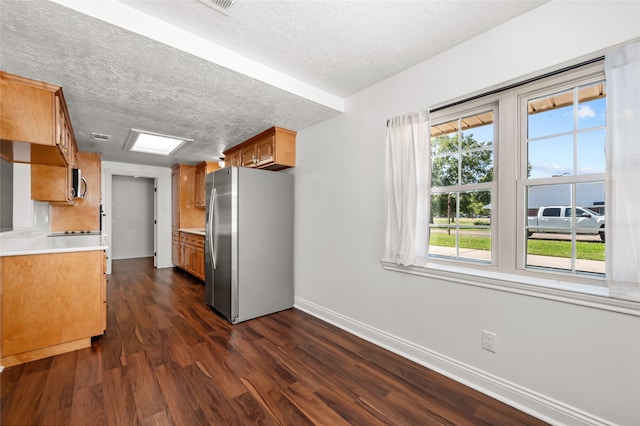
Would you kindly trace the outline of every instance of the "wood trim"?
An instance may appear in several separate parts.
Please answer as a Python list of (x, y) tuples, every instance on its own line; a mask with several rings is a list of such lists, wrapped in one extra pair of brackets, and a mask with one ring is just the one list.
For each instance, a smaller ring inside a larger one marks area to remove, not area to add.
[(91, 338), (89, 337), (44, 348), (29, 351), (14, 355), (6, 356), (0, 358), (0, 365), (4, 368), (54, 356), (80, 349), (91, 347)]

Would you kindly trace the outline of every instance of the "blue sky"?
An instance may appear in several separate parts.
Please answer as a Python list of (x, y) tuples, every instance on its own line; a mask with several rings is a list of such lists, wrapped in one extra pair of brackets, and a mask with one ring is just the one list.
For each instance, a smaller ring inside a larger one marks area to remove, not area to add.
[[(535, 114), (529, 116), (529, 161), (532, 167), (531, 178), (549, 177), (565, 173), (574, 174), (573, 165), (573, 107), (569, 106)], [(605, 127), (606, 98), (601, 98), (592, 101), (580, 103), (578, 107), (578, 169), (576, 174), (603, 173), (605, 165), (604, 149), (605, 145)]]
[[(573, 171), (574, 131), (574, 122), (573, 105), (534, 114), (528, 117), (528, 157), (531, 168), (531, 178), (541, 178), (567, 174), (579, 174), (604, 173), (605, 167), (605, 139), (606, 98), (578, 103), (577, 120), (578, 162), (577, 171)], [(488, 142), (493, 141), (494, 124), (490, 124), (463, 131), (463, 135), (472, 134), (474, 139), (481, 142)]]

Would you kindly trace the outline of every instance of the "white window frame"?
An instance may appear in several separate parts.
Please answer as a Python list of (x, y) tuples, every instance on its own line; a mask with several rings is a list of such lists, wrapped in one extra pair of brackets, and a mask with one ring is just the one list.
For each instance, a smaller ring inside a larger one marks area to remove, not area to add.
[(526, 233), (527, 219), (527, 195), (526, 191), (528, 186), (571, 184), (587, 183), (597, 181), (605, 182), (605, 173), (584, 175), (577, 175), (530, 179), (526, 177), (527, 163), (527, 104), (529, 100), (554, 92), (560, 92), (570, 88), (587, 85), (605, 80), (604, 67), (602, 63), (598, 63), (530, 84), (518, 91), (518, 137), (517, 141), (519, 146), (519, 173), (516, 178), (517, 186), (517, 245), (516, 252), (518, 253), (516, 270), (521, 274), (585, 284), (603, 288), (607, 286), (605, 275), (547, 269), (540, 267), (527, 267), (526, 262), (526, 253), (527, 237)]
[[(432, 113), (430, 125), (436, 122), (446, 122), (441, 117), (454, 115), (465, 116), (464, 111), (477, 110), (479, 106), (498, 102), (497, 113), (494, 117), (495, 128), (498, 134), (494, 144), (494, 183), (496, 187), (492, 195), (492, 264), (484, 264), (430, 257), (424, 266), (403, 266), (383, 261), (383, 269), (421, 276), (463, 285), (469, 285), (568, 303), (636, 316), (640, 316), (638, 304), (634, 302), (610, 297), (604, 276), (575, 275), (554, 271), (525, 269), (526, 227), (526, 202), (521, 170), (526, 170), (526, 155), (523, 161), (521, 132), (522, 126), (518, 125), (519, 115), (519, 97), (528, 97), (529, 92), (553, 90), (554, 86), (564, 88), (566, 84), (581, 85), (605, 79), (603, 60), (591, 60), (590, 64), (577, 67), (567, 64), (572, 70), (559, 73), (551, 71), (552, 76), (539, 79), (534, 75), (524, 84), (513, 83), (504, 90), (498, 86), (487, 95), (477, 94), (472, 100)], [(584, 179), (593, 180), (593, 174)], [(553, 184), (561, 182), (554, 178)]]
[[(477, 101), (465, 103), (430, 115), (430, 128), (442, 124), (489, 111), (493, 111), (493, 133), (492, 156), (493, 178), (491, 182), (474, 183), (466, 184), (460, 183), (462, 152), (456, 151), (459, 156), (458, 183), (455, 185), (429, 188), (427, 198), (429, 203), (432, 195), (447, 193), (458, 193), (476, 191), (490, 191), (492, 208), (494, 208), (495, 197), (497, 193), (497, 178), (498, 174), (497, 161), (497, 154), (499, 142), (499, 106), (498, 97), (494, 96)], [(466, 258), (456, 258), (448, 256), (428, 254), (430, 259), (437, 259), (444, 262), (461, 262), (465, 264), (494, 265), (497, 253), (496, 242), (496, 229), (494, 215), (492, 210), (490, 227), (491, 247), (491, 260), (487, 262)], [(459, 256), (459, 241), (456, 237), (456, 255)], [(429, 131), (429, 148), (431, 151), (431, 135)], [(458, 208), (456, 209), (456, 218), (459, 214)]]

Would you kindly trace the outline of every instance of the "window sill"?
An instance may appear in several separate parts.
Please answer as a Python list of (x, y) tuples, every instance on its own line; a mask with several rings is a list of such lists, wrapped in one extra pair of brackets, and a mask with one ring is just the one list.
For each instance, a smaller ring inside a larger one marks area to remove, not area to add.
[(398, 265), (392, 262), (381, 260), (382, 266), (386, 270), (433, 278), (441, 279), (460, 284), (469, 285), (501, 291), (562, 302), (640, 317), (640, 303), (609, 297), (608, 288), (561, 281), (524, 276), (493, 271), (482, 271), (475, 269), (456, 266), (432, 265), (424, 267)]

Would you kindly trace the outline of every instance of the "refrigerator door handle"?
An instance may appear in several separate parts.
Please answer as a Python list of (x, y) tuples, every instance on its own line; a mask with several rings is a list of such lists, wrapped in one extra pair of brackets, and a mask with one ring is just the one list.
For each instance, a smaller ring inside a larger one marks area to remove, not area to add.
[(216, 201), (217, 195), (217, 191), (214, 187), (211, 192), (208, 221), (209, 225), (209, 250), (211, 258), (213, 269), (216, 269), (216, 264), (217, 252), (216, 254), (217, 245), (214, 241), (217, 240), (217, 224), (213, 222), (214, 217), (217, 222), (217, 214), (214, 215), (214, 208), (217, 209), (217, 205)]

